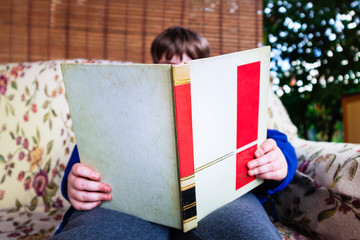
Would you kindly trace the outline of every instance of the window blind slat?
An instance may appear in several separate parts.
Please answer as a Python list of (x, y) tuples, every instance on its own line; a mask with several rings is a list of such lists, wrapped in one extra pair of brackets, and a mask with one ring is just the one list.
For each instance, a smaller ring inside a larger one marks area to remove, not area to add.
[(201, 33), (207, 38), (211, 46), (211, 56), (257, 47), (262, 38), (262, 15), (257, 13), (262, 11), (262, 0), (251, 1), (245, 0), (213, 0), (209, 1), (201, 0), (140, 0), (136, 1), (126, 0), (81, 0), (76, 1), (68, 0), (2, 0), (0, 5), (0, 31), (3, 35), (0, 39), (0, 62), (33, 61), (54, 59), (75, 58), (103, 59), (151, 63), (150, 46), (156, 35), (168, 27), (175, 25), (183, 25)]

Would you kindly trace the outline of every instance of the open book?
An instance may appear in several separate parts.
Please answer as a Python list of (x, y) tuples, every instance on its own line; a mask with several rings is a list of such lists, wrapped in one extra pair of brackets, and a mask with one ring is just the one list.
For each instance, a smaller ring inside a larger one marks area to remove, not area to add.
[(191, 61), (181, 65), (129, 64), (120, 65), (102, 64), (81, 64), (65, 63), (61, 65), (68, 100), (81, 162), (100, 173), (103, 181), (112, 187), (112, 200), (101, 206), (130, 214), (152, 222), (169, 226), (187, 231), (197, 226), (197, 222), (218, 208), (234, 200), (259, 185), (263, 181), (247, 175), (246, 163), (253, 158), (254, 151), (266, 138), (267, 98), (269, 79), (269, 46), (251, 50)]

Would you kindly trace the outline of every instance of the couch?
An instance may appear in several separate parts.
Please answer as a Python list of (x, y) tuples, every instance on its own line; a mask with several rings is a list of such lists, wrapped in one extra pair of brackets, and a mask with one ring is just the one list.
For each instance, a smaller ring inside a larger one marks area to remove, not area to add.
[[(0, 64), (0, 239), (49, 239), (56, 229), (69, 205), (61, 195), (60, 186), (65, 167), (75, 144), (75, 140), (59, 64), (65, 60)], [(287, 134), (291, 142), (295, 147), (298, 158), (298, 170), (292, 183), (283, 191), (274, 196), (270, 202), (269, 214), (282, 235), (284, 239), (345, 239), (360, 239), (360, 192), (357, 187), (360, 180), (358, 162), (360, 158), (360, 145), (340, 143), (312, 142), (297, 138), (297, 132), (279, 98), (271, 92), (269, 96), (269, 128), (279, 129)], [(65, 62), (89, 62), (82, 59), (74, 59)], [(277, 214), (271, 214), (271, 209), (276, 209)]]
[(360, 239), (360, 173), (359, 169), (360, 157), (360, 144), (355, 144), (328, 142), (320, 142), (310, 141), (302, 139), (297, 136), (297, 129), (293, 124), (279, 98), (272, 92), (270, 92), (268, 113), (269, 117), (268, 127), (276, 129), (286, 133), (295, 149), (298, 160), (298, 168), (293, 180), (286, 189), (274, 195), (272, 199), (277, 213), (276, 220), (296, 231), (305, 235), (312, 239), (324, 239), (328, 240), (333, 239)]

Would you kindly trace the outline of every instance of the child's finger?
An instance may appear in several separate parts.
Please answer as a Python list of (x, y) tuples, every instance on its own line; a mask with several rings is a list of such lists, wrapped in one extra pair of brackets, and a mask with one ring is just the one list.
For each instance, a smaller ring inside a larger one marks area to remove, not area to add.
[(279, 170), (279, 171), (268, 172), (261, 174), (260, 174), (256, 176), (263, 179), (267, 179), (279, 181), (283, 179), (285, 178), (283, 177), (285, 177), (287, 173), (283, 170)]
[(259, 148), (260, 149), (262, 150), (264, 154), (270, 151), (275, 149), (277, 146), (276, 142), (274, 142), (276, 141), (272, 139), (268, 139), (262, 143)]
[(259, 158), (263, 156), (264, 154), (264, 153), (263, 149), (259, 148), (255, 151), (254, 156), (256, 157), (254, 158)]
[(75, 177), (72, 181), (72, 187), (80, 191), (99, 192), (110, 192), (111, 190), (110, 186), (104, 183), (96, 181), (90, 180), (80, 177)]
[(112, 195), (108, 194), (101, 193), (95, 192), (77, 191), (71, 196), (73, 196), (73, 200), (75, 200), (81, 202), (94, 202), (103, 201), (107, 201), (111, 200), (111, 196)]
[(268, 172), (272, 172), (280, 170), (282, 167), (281, 163), (279, 161), (275, 161), (273, 162), (269, 162), (265, 164), (264, 164), (252, 169), (248, 169), (250, 170), (248, 171), (250, 176), (258, 175), (263, 174)]
[(260, 166), (264, 165), (276, 160), (275, 152), (268, 152), (268, 153), (258, 158), (252, 159), (254, 160), (249, 161), (247, 165), (248, 169), (253, 169)]
[(91, 202), (82, 202), (72, 199), (71, 200), (71, 205), (76, 209), (80, 211), (90, 210), (100, 205), (101, 203), (101, 201)]
[(80, 163), (76, 163), (72, 168), (71, 173), (78, 177), (82, 177), (90, 179), (97, 181), (100, 180), (100, 174), (88, 167)]

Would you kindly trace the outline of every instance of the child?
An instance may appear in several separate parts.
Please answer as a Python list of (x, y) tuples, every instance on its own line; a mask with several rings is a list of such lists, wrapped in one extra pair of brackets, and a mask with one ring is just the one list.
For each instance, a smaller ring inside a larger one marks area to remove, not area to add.
[[(73, 152), (65, 172), (62, 185), (62, 192), (65, 198), (69, 200), (72, 206), (65, 215), (62, 223), (53, 239), (87, 238), (102, 239), (112, 239), (121, 237), (123, 239), (248, 239), (282, 239), (277, 229), (273, 226), (260, 202), (265, 199), (265, 195), (282, 190), (292, 179), (296, 170), (297, 160), (294, 150), (283, 133), (273, 130), (268, 130), (268, 138), (255, 153), (255, 159), (248, 163), (248, 175), (263, 178), (265, 182), (252, 192), (248, 193), (214, 212), (199, 222), (198, 228), (185, 233), (181, 231), (149, 222), (120, 212), (109, 210), (98, 207), (102, 201), (107, 201), (111, 199), (111, 187), (105, 183), (100, 182), (100, 175), (86, 166), (81, 164), (76, 146)], [(180, 64), (185, 61), (209, 56), (210, 50), (207, 40), (199, 34), (183, 27), (172, 27), (157, 36), (152, 45), (151, 50), (154, 63), (163, 63)]]

